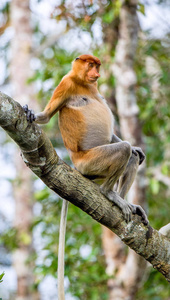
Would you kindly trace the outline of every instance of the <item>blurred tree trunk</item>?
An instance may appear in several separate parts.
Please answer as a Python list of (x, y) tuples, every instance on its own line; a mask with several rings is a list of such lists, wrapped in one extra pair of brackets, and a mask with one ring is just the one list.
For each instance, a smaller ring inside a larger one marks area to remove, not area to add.
[[(35, 300), (39, 299), (37, 292), (31, 291), (33, 282), (33, 264), (27, 263), (33, 250), (32, 243), (32, 235), (30, 231), (30, 228), (33, 216), (33, 207), (32, 196), (33, 188), (32, 190), (33, 183), (31, 179), (31, 172), (25, 165), (21, 159), (17, 149), (15, 155), (16, 173), (18, 176), (13, 185), (13, 189), (15, 201), (15, 210), (16, 208), (14, 225), (17, 230), (17, 234), (19, 245), (13, 256), (13, 262), (17, 275), (17, 295), (16, 300)], [(22, 105), (30, 103), (31, 99), (33, 99), (33, 87), (27, 84), (27, 81), (31, 74), (30, 63), (30, 52), (32, 45), (32, 34), (29, 4), (29, 0), (19, 1), (21, 0), (13, 0), (11, 3), (11, 24), (14, 30), (14, 35), (11, 44), (11, 65), (10, 63), (11, 76), (12, 96), (16, 98)], [(33, 103), (31, 103), (31, 107), (34, 107)]]
[[(117, 106), (120, 124), (120, 129), (123, 140), (128, 140), (133, 145), (139, 146), (144, 149), (140, 124), (138, 116), (139, 109), (136, 102), (135, 85), (137, 80), (133, 66), (137, 43), (138, 29), (138, 20), (136, 12), (137, 0), (132, 0), (128, 1), (123, 1), (123, 2), (120, 14), (119, 37), (116, 49), (115, 59), (115, 63), (113, 66), (113, 72), (116, 79), (116, 96)], [(109, 297), (110, 300), (133, 300), (140, 286), (146, 266), (146, 263), (143, 258), (136, 254), (133, 250), (129, 250), (127, 255), (127, 248), (118, 237), (107, 228), (103, 228), (103, 246), (106, 258), (107, 268), (106, 270), (109, 275), (113, 275), (115, 278), (108, 281)], [(139, 169), (137, 177), (128, 195), (128, 201), (132, 203), (139, 204), (145, 208), (145, 163)]]

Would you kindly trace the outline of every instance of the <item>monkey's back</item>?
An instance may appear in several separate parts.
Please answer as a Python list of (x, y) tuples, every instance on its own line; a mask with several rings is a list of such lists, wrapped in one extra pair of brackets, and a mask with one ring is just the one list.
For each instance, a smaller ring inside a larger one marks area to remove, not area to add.
[(99, 95), (96, 99), (88, 96), (82, 96), (80, 95), (69, 98), (65, 106), (60, 110), (59, 117), (59, 123), (60, 129), (64, 143), (66, 148), (74, 152), (85, 151), (97, 146), (106, 144), (110, 143), (113, 130), (113, 116), (108, 106), (103, 98)]

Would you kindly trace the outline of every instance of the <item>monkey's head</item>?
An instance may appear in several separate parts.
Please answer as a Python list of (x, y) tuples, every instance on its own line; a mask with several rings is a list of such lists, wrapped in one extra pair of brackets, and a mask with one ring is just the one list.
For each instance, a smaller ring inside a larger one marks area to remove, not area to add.
[(73, 74), (78, 78), (85, 83), (91, 84), (95, 83), (100, 76), (99, 71), (101, 63), (100, 60), (96, 57), (92, 55), (91, 55), (83, 54), (85, 55), (81, 55), (74, 60), (72, 67)]

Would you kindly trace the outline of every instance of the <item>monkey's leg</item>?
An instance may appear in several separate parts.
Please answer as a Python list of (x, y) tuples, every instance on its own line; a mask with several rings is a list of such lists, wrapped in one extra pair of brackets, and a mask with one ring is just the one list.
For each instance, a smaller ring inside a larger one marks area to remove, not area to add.
[(134, 180), (135, 179), (139, 164), (139, 158), (138, 154), (136, 157), (132, 152), (132, 154), (130, 158), (126, 168), (124, 172), (120, 178), (119, 179), (118, 187), (117, 191), (122, 198), (124, 199), (130, 188)]
[(114, 164), (113, 166), (112, 164), (113, 170), (111, 167), (111, 170), (109, 170), (113, 172), (109, 172), (104, 182), (100, 187), (101, 193), (106, 196), (106, 197), (117, 205), (122, 211), (127, 222), (131, 221), (131, 215), (133, 211), (133, 206), (132, 208), (131, 204), (124, 200), (116, 194), (117, 193), (113, 191), (113, 188), (115, 184), (124, 171), (126, 167), (126, 165), (123, 165), (125, 166), (119, 168), (115, 173), (114, 169)]
[(113, 179), (108, 180), (111, 176), (115, 178), (114, 182), (116, 182), (121, 175), (122, 175), (125, 170), (130, 157), (132, 152), (130, 144), (127, 142), (118, 142), (120, 143), (109, 144), (95, 147), (85, 151), (73, 152), (71, 154), (71, 158), (77, 170), (85, 176), (90, 177), (107, 178), (107, 185), (111, 190), (113, 187)]
[[(121, 198), (125, 198), (125, 197), (129, 190), (135, 178), (139, 164), (140, 159), (138, 154), (136, 157), (132, 152), (132, 154), (126, 168), (123, 174), (119, 179), (118, 188), (117, 192), (118, 192)], [(141, 216), (142, 220), (142, 221), (146, 226), (149, 222), (146, 213), (140, 205), (137, 205), (131, 204), (132, 208), (132, 212)]]
[(111, 144), (95, 147), (87, 151), (83, 151), (76, 153), (72, 153), (72, 160), (77, 170), (81, 172), (84, 176), (91, 177), (96, 176), (96, 178), (105, 178), (104, 182), (100, 188), (101, 189), (101, 193), (105, 195), (108, 199), (116, 204), (122, 211), (127, 221), (131, 221), (132, 206), (127, 202), (121, 198), (113, 191), (113, 187), (119, 178), (124, 172), (128, 163), (130, 157), (132, 153), (132, 148), (128, 142), (121, 142), (117, 143)]

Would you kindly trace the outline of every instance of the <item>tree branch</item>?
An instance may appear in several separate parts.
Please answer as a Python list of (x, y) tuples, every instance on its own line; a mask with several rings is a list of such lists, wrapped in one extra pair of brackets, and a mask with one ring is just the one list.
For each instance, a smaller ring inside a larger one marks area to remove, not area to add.
[(0, 92), (0, 125), (18, 145), (22, 152), (22, 157), (26, 164), (46, 185), (60, 196), (80, 208), (98, 222), (104, 225), (117, 234), (121, 239), (125, 243), (137, 253), (142, 256), (153, 265), (153, 267), (163, 274), (166, 279), (170, 282), (170, 264), (168, 252), (170, 248), (170, 240), (166, 237), (151, 227), (150, 225), (146, 226), (143, 225), (139, 216), (133, 215), (132, 221), (127, 224), (124, 220), (121, 211), (101, 194), (98, 185), (85, 178), (77, 171), (71, 168), (59, 158), (49, 139), (42, 130), (36, 123), (31, 124), (27, 122), (26, 117), (22, 108), (19, 103), (15, 102), (12, 98)]

